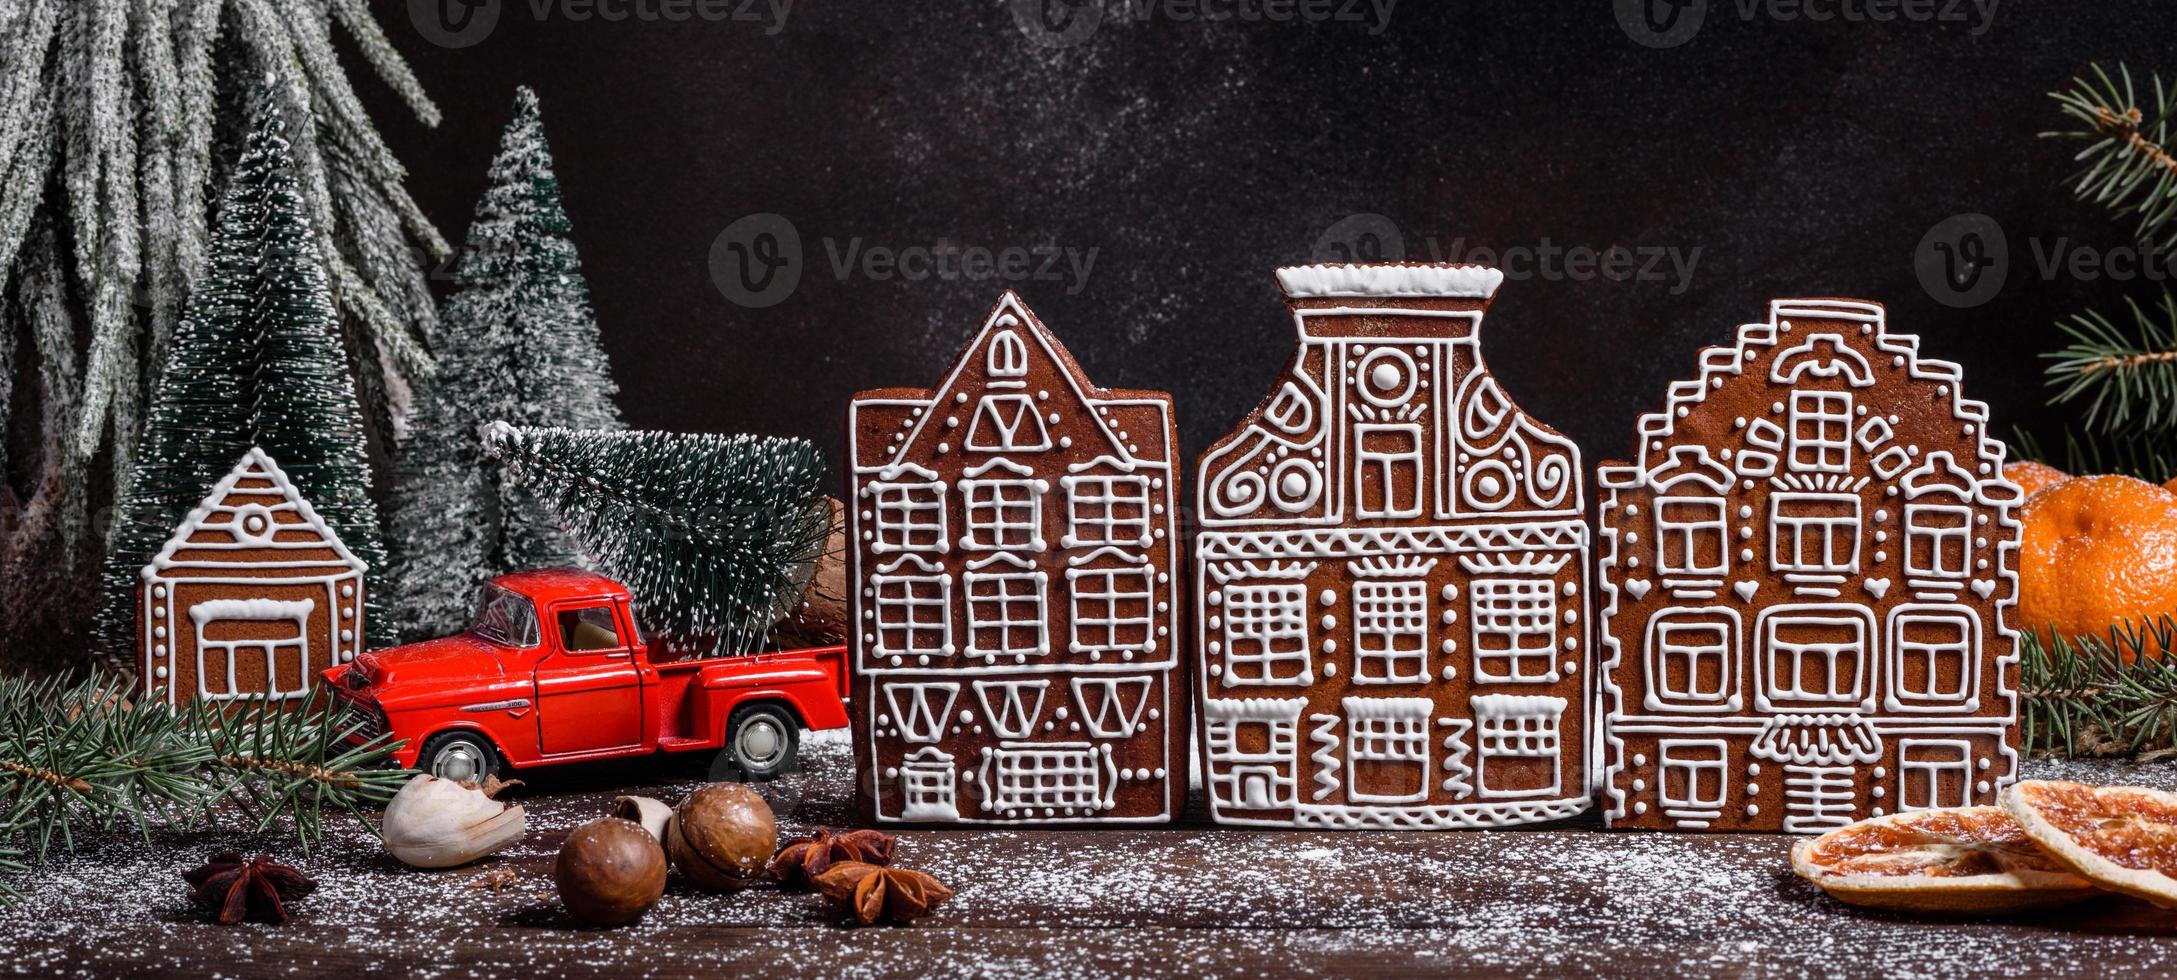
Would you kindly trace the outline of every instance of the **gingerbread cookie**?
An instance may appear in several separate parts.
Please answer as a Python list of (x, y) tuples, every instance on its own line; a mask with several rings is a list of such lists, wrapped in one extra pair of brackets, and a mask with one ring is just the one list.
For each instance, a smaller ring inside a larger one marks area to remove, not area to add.
[(1147, 823), (1175, 819), (1185, 802), (1186, 693), (1177, 675), (1181, 633), (1172, 580), (1177, 479), (1171, 397), (1161, 392), (1100, 390), (1014, 293), (1007, 291), (937, 388), (870, 390), (855, 396), (848, 413), (854, 694), (851, 712), (861, 815), (875, 823)]
[(365, 564), (350, 552), (267, 454), (254, 447), (189, 515), (141, 573), (138, 596), (142, 675), (147, 693), (175, 705), (195, 701), (299, 701), (307, 696), (321, 671), (353, 659), (361, 647)]
[(1767, 322), (1740, 326), (1736, 346), (1704, 350), (1697, 379), (1672, 384), (1664, 411), (1640, 419), (1637, 462), (1601, 466), (1602, 619), (1606, 818), (1611, 826), (1660, 829), (1816, 832), (1896, 811), (1990, 803), (2018, 771), (2016, 604), (2019, 490), (2002, 476), (2005, 446), (1989, 435), (1987, 406), (1963, 398), (1957, 365), (1921, 358), (1913, 335), (1886, 333), (1882, 306), (1848, 299), (1775, 300)]
[(1498, 826), (1566, 817), (1590, 805), (1585, 728), (1588, 539), (1578, 447), (1517, 409), (1483, 365), (1479, 325), (1503, 274), (1478, 266), (1396, 264), (1295, 266), (1277, 271), (1300, 341), (1287, 373), (1259, 408), (1200, 460), (1193, 588), (1197, 605), (1202, 771), (1212, 817), (1225, 824), (1403, 829)]

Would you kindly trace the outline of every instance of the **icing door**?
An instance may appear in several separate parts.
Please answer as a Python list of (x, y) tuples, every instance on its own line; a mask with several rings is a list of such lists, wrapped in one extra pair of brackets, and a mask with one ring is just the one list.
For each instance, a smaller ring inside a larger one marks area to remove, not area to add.
[(547, 756), (591, 753), (642, 746), (642, 678), (627, 640), (631, 634), (619, 620), (611, 603), (570, 603), (555, 607), (545, 628), (550, 632), (557, 648), (538, 665), (536, 673), (540, 751)]

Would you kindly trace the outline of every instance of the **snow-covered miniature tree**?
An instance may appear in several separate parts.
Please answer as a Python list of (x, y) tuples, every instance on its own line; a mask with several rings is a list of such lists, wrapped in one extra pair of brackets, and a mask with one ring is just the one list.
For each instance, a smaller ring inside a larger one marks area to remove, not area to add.
[[(383, 559), (377, 513), (370, 498), (364, 427), (321, 257), (280, 125), (268, 117), (249, 138), (219, 207), (206, 266), (175, 331), (168, 366), (154, 390), (132, 478), (112, 530), (96, 624), (100, 649), (112, 654), (130, 649), (135, 622), (133, 594), (139, 571), (195, 503), (253, 446), (279, 461), (295, 487), (355, 555), (375, 568)], [(366, 609), (366, 628), (383, 633), (374, 610)]]
[(832, 527), (831, 505), (823, 493), (824, 468), (819, 452), (806, 440), (758, 436), (520, 428), (496, 423), (486, 431), (485, 450), (506, 464), (508, 475), (534, 491), (600, 569), (630, 587), (642, 629), (683, 642), (683, 652), (749, 652), (766, 643), (772, 625), (799, 603)]
[(418, 388), (418, 409), (397, 466), (389, 513), (393, 555), (391, 616), (402, 635), (411, 639), (443, 634), (467, 622), (481, 581), (508, 571), (574, 562), (574, 548), (549, 514), (481, 450), (481, 429), (491, 421), (592, 430), (620, 429), (612, 380), (562, 204), (534, 93), (524, 86), (516, 94), (514, 118), (505, 131), (456, 272), (456, 291), (442, 313), (433, 352), (439, 370)]
[(151, 383), (161, 372), (190, 288), (205, 272), (210, 209), (250, 129), (251, 113), (267, 106), (282, 119), (367, 416), (381, 433), (406, 411), (405, 379), (428, 367), (417, 339), (430, 334), (436, 311), (426, 274), (449, 248), (403, 187), (407, 175), (357, 97), (358, 78), (376, 76), (427, 126), (441, 118), (363, 0), (0, 0), (0, 329), (18, 367), (13, 397), (0, 400), (0, 441), (12, 447), (11, 485), (0, 490), (0, 657), (60, 663), (83, 653), (105, 539), (92, 525), (124, 491)]

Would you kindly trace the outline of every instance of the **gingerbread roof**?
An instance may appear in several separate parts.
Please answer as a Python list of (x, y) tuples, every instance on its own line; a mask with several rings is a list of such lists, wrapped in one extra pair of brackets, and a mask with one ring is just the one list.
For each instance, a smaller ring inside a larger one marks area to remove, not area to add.
[[(1737, 377), (1754, 358), (1754, 352), (1790, 341), (1793, 346), (1779, 353), (1771, 367), (1773, 381), (1787, 383), (1808, 372), (1820, 378), (1843, 374), (1855, 388), (1873, 384), (1872, 367), (1857, 347), (1892, 357), (1891, 368), (1904, 368), (1912, 379), (1937, 384), (1956, 418), (1977, 432), (1977, 455), (1991, 470), (1990, 488), (2000, 494), (2006, 487), (2014, 497), (2017, 489), (2000, 475), (2006, 448), (1988, 434), (1989, 407), (1983, 402), (1963, 398), (1960, 392), (1961, 367), (1956, 363), (1920, 357), (1918, 335), (1886, 333), (1884, 308), (1879, 304), (1828, 298), (1773, 299), (1767, 322), (1740, 325), (1734, 346), (1705, 348), (1699, 356), (1699, 376), (1670, 385), (1664, 410), (1642, 415), (1638, 424), (1639, 439), (1637, 464), (1604, 463), (1597, 476), (1606, 487), (1636, 486), (1650, 470), (1662, 464), (1653, 454), (1669, 454), (1677, 422), (1724, 384), (1726, 377)], [(1788, 334), (1778, 328), (1794, 316), (1818, 320), (1857, 322), (1868, 340), (1857, 343), (1834, 333)]]
[(367, 571), (367, 564), (355, 556), (296, 489), (282, 469), (261, 448), (252, 448), (183, 521), (154, 558), (140, 572), (145, 580), (243, 566), (277, 569), (283, 577), (302, 578)]

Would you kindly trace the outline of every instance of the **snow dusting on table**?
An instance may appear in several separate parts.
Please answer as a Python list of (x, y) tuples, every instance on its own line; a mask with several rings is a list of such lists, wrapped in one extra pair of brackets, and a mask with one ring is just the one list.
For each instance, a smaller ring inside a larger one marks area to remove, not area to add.
[[(580, 929), (553, 900), (548, 868), (562, 835), (628, 791), (675, 801), (702, 778), (700, 767), (658, 764), (635, 773), (639, 786), (613, 786), (631, 770), (545, 775), (514, 795), (529, 810), (530, 832), (517, 846), (477, 866), (436, 872), (407, 869), (388, 858), (368, 831), (343, 815), (307, 858), (287, 836), (216, 834), (103, 837), (35, 872), (23, 903), (0, 913), (0, 974), (99, 976), (133, 972), (221, 975), (576, 976), (740, 972), (818, 976), (1112, 976), (1178, 972), (1211, 976), (1366, 972), (1712, 975), (2098, 974), (2117, 961), (2150, 971), (2177, 971), (2177, 917), (2116, 899), (2034, 920), (1940, 921), (1859, 912), (1827, 900), (1788, 872), (1789, 837), (1605, 833), (1589, 822), (1552, 830), (1409, 834), (1215, 831), (1194, 823), (1166, 831), (947, 830), (903, 832), (896, 863), (932, 873), (956, 889), (956, 898), (915, 926), (847, 929), (819, 897), (765, 888), (728, 896), (695, 892), (677, 880), (643, 921), (621, 930)], [(320, 882), (286, 926), (210, 926), (189, 903), (180, 875), (223, 845), (286, 858)], [(850, 764), (843, 738), (820, 734), (804, 745), (804, 771), (761, 788), (779, 814), (782, 839), (816, 825), (848, 823)], [(2177, 770), (2115, 762), (2062, 762), (2031, 765), (2028, 776), (2172, 786)]]

